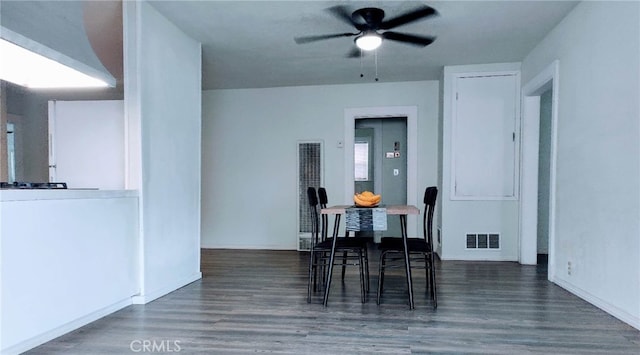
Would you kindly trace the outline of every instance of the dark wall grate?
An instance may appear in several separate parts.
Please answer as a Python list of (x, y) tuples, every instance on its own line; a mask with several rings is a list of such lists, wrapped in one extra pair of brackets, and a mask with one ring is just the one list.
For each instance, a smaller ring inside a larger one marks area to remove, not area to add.
[(474, 234), (470, 233), (466, 235), (466, 249), (500, 249), (500, 234), (491, 233), (493, 234), (482, 233)]
[(305, 143), (298, 144), (298, 175), (299, 207), (299, 232), (304, 233), (312, 233), (311, 217), (309, 208), (309, 204), (307, 196), (307, 188), (312, 187), (317, 188), (321, 186), (322, 180), (322, 146), (320, 142)]

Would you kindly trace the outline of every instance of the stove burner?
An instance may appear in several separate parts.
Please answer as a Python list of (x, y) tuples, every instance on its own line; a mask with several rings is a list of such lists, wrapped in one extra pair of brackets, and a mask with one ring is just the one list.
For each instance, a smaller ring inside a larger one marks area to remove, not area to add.
[(11, 183), (5, 182), (0, 182), (0, 189), (67, 189), (67, 184), (62, 182), (45, 182), (41, 183), (27, 182), (15, 182)]

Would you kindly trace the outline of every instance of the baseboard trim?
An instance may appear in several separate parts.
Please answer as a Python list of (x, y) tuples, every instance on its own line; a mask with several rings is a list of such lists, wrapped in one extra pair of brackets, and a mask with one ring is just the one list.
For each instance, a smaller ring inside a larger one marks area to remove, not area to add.
[(88, 324), (128, 306), (132, 304), (132, 299), (128, 297), (122, 300), (70, 322), (24, 341), (18, 343), (6, 349), (0, 349), (0, 353), (8, 355), (19, 354), (27, 351), (54, 339)]
[(508, 257), (493, 257), (480, 255), (474, 256), (458, 256), (454, 255), (445, 257), (440, 256), (440, 259), (444, 261), (476, 261), (497, 262), (517, 262), (519, 260)]
[(620, 320), (639, 330), (640, 330), (640, 318), (629, 313), (592, 294), (561, 279), (555, 278), (553, 282), (564, 289), (573, 294), (599, 308)]
[(222, 244), (201, 244), (201, 249), (223, 249), (246, 250), (287, 250), (296, 251), (298, 247), (287, 245), (244, 245)]
[(144, 294), (136, 295), (132, 296), (132, 304), (146, 304), (155, 300), (202, 278), (202, 274), (200, 271), (196, 273), (165, 286), (153, 291)]

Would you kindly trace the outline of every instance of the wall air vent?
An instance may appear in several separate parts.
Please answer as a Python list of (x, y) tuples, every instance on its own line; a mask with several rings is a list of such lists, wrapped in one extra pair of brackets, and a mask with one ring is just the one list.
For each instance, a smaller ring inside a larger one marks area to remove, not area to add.
[(499, 234), (493, 233), (478, 233), (476, 234), (466, 234), (466, 249), (484, 249), (495, 250), (500, 249), (500, 238)]
[(322, 141), (298, 141), (297, 169), (298, 171), (297, 175), (298, 211), (298, 251), (309, 250), (311, 242), (312, 222), (311, 214), (307, 197), (307, 188), (312, 187), (317, 188), (323, 186), (323, 145)]

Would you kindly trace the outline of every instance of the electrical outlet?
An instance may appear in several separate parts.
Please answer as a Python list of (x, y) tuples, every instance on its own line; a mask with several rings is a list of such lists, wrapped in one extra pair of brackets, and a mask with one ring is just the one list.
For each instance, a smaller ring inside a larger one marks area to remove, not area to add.
[(570, 275), (572, 274), (572, 264), (569, 260), (567, 263), (567, 274)]

